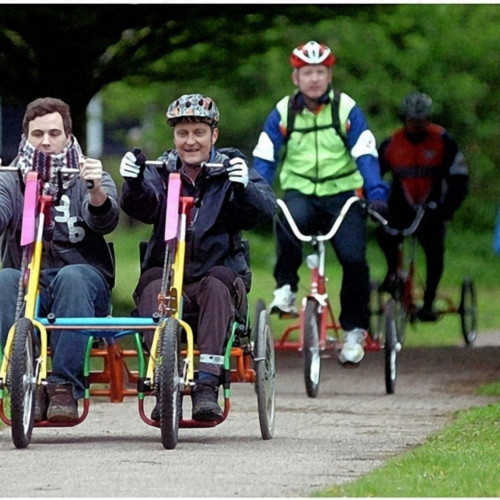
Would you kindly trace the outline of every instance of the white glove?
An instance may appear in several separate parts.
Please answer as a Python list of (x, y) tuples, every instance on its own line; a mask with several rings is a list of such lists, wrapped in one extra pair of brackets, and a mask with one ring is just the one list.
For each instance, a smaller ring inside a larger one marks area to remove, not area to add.
[(228, 176), (230, 182), (241, 183), (245, 187), (247, 186), (249, 179), (248, 171), (248, 167), (245, 161), (241, 158), (234, 158), (229, 161), (230, 166), (231, 167), (227, 168)]
[(136, 156), (131, 152), (127, 152), (123, 157), (121, 161), (120, 168), (120, 174), (126, 179), (137, 179), (141, 173), (142, 167), (136, 163)]

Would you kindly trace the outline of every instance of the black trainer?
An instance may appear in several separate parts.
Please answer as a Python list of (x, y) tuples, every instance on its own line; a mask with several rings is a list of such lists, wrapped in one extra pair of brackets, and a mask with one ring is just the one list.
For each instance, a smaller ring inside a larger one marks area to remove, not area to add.
[(47, 420), (47, 411), (49, 403), (48, 394), (47, 394), (45, 386), (39, 384), (36, 391), (35, 405), (34, 422), (39, 422)]
[(418, 319), (423, 322), (433, 322), (437, 320), (438, 319), (438, 315), (431, 309), (429, 308), (423, 307), (418, 311), (417, 315)]
[(218, 403), (218, 386), (202, 381), (198, 381), (193, 388), (191, 393), (192, 397), (192, 403), (193, 407), (192, 412), (192, 416), (193, 420), (202, 421), (221, 421), (223, 417), (223, 412)]

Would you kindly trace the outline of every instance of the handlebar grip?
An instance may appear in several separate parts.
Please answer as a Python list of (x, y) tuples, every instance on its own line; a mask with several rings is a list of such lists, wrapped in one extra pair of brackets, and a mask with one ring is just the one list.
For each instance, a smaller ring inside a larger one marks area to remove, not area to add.
[(146, 165), (146, 156), (143, 154), (141, 149), (137, 147), (133, 148), (133, 153), (136, 158), (136, 162), (143, 170)]

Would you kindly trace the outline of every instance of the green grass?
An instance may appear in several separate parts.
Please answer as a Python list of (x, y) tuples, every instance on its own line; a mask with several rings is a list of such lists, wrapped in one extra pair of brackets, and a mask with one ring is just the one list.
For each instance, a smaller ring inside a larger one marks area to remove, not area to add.
[(444, 430), (431, 436), (425, 444), (399, 457), (390, 460), (381, 468), (352, 483), (331, 488), (315, 496), (322, 497), (480, 497), (500, 497), (500, 473), (498, 465), (498, 456), (500, 441), (500, 403), (458, 413), (455, 421)]

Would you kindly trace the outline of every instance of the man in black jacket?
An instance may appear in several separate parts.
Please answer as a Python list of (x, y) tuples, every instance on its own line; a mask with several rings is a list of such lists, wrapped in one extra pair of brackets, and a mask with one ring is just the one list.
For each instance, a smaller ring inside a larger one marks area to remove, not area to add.
[[(469, 174), (465, 159), (456, 142), (443, 127), (430, 121), (432, 99), (425, 93), (414, 93), (409, 95), (402, 101), (400, 113), (404, 124), (381, 144), (379, 150), (379, 160), (383, 174), (390, 172), (392, 179), (391, 190), (388, 203), (389, 207), (388, 219), (390, 225), (399, 228), (409, 227), (415, 216), (417, 205), (434, 206), (434, 210), (427, 210), (424, 217), (415, 233), (424, 251), (426, 259), (426, 283), (422, 307), (418, 312), (418, 318), (422, 321), (434, 321), (438, 318), (433, 306), (437, 290), (444, 268), (446, 223), (451, 220), (468, 193)], [(388, 270), (383, 287), (391, 292), (396, 274), (398, 245), (403, 237), (388, 235), (380, 226), (377, 230), (377, 238), (387, 260)]]
[[(242, 154), (236, 149), (215, 149), (214, 145), (218, 137), (219, 110), (213, 100), (200, 94), (182, 95), (170, 105), (167, 112), (167, 123), (173, 127), (175, 149), (167, 151), (161, 156), (162, 167), (144, 166), (144, 159), (129, 152), (122, 159), (120, 171), (125, 180), (121, 203), (122, 209), (130, 216), (146, 224), (153, 224), (153, 230), (141, 267), (141, 277), (134, 293), (134, 298), (139, 316), (149, 316), (157, 311), (165, 249), (164, 235), (168, 177), (171, 172), (180, 172), (183, 196), (191, 196), (197, 201), (191, 210), (186, 237), (186, 256), (183, 293), (183, 315), (196, 333), (196, 339), (200, 352), (198, 378), (192, 390), (193, 408), (193, 420), (212, 421), (221, 418), (223, 413), (218, 403), (222, 354), (237, 310), (246, 315), (247, 293), (250, 288), (250, 272), (240, 233), (271, 219), (275, 212), (276, 200), (272, 190), (256, 171), (249, 169)], [(206, 168), (204, 162), (220, 163), (229, 160), (229, 168)], [(158, 420), (159, 413), (157, 404), (151, 417)]]

